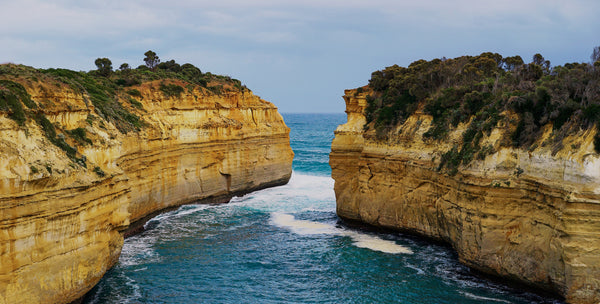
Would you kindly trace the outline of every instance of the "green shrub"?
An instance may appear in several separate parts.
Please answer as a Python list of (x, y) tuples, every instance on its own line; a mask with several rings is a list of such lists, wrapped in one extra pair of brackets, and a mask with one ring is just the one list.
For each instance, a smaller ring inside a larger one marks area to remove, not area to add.
[(77, 150), (76, 148), (71, 146), (67, 143), (66, 143), (65, 139), (60, 136), (56, 136), (58, 137), (54, 139), (54, 144), (66, 152), (67, 156), (73, 160), (77, 159), (76, 158)]
[(116, 97), (116, 88), (112, 87), (110, 83), (101, 79), (96, 80), (88, 77), (83, 79), (82, 83), (87, 92), (99, 115), (105, 119), (113, 122), (120, 132), (125, 133), (139, 129), (141, 125), (139, 117), (126, 110), (118, 101)]
[(80, 76), (81, 78), (82, 73), (80, 72), (76, 72), (71, 70), (58, 68), (58, 69), (57, 69), (52, 68), (44, 70), (39, 70), (43, 73), (55, 76), (62, 77), (67, 78), (65, 79), (70, 79), (74, 80), (79, 79)]
[(594, 122), (600, 120), (600, 104), (590, 104), (583, 110), (584, 118), (589, 122)]
[(40, 126), (41, 126), (44, 133), (47, 138), (52, 141), (56, 138), (56, 133), (54, 125), (46, 118), (46, 116), (41, 113), (38, 113), (37, 117), (37, 121)]
[(484, 160), (487, 155), (492, 154), (495, 152), (495, 151), (492, 145), (487, 145), (479, 150), (479, 151), (476, 158), (479, 160)]
[(142, 96), (141, 92), (139, 90), (135, 89), (131, 89), (127, 91), (127, 95), (128, 94), (132, 96), (141, 98)]
[(30, 109), (36, 109), (37, 105), (31, 98), (24, 87), (20, 84), (16, 82), (8, 80), (0, 80), (0, 111), (9, 111), (9, 117), (15, 121), (20, 125), (23, 126), (27, 118), (26, 110), (23, 108), (23, 104)]
[(14, 95), (18, 96), (19, 100), (26, 106), (31, 109), (36, 109), (37, 105), (31, 99), (31, 97), (24, 87), (20, 84), (19, 83), (8, 80), (0, 80), (0, 87), (5, 87), (3, 88), (7, 89), (13, 93)]
[(104, 171), (98, 166), (95, 166), (93, 170), (99, 177), (104, 177), (106, 175)]
[(441, 161), (438, 168), (438, 171), (445, 167), (448, 169), (450, 175), (454, 175), (457, 173), (457, 169), (460, 164), (462, 160), (462, 156), (459, 152), (456, 146), (450, 150), (441, 155)]
[(75, 128), (77, 129), (70, 130), (66, 130), (66, 132), (72, 136), (79, 144), (83, 145), (92, 144), (92, 142), (86, 135), (86, 129), (84, 128)]
[(23, 126), (26, 120), (25, 112), (21, 103), (18, 97), (11, 92), (7, 90), (0, 89), (0, 110), (9, 112), (9, 118), (13, 119), (18, 125)]
[(136, 100), (130, 97), (131, 98), (128, 98), (129, 103), (134, 107), (139, 109), (143, 109), (143, 104)]
[[(63, 134), (57, 134), (54, 126), (46, 117), (43, 113), (39, 112), (36, 116), (37, 123), (41, 126), (44, 133), (46, 137), (52, 143), (56, 146), (63, 150), (70, 159), (74, 162), (84, 167), (86, 166), (84, 158), (77, 158), (77, 149), (71, 146), (66, 142)], [(77, 134), (80, 131), (76, 131)]]
[(182, 93), (185, 91), (184, 88), (178, 85), (174, 84), (168, 84), (166, 85), (161, 83), (159, 87), (159, 88), (163, 93), (165, 96), (169, 98), (174, 97), (180, 98)]
[(160, 70), (165, 70), (177, 73), (181, 71), (181, 66), (173, 60), (169, 60), (169, 61), (162, 62), (158, 64), (157, 68), (162, 69)]
[(128, 112), (124, 113), (121, 114), (121, 115), (125, 120), (127, 122), (131, 125), (135, 126), (138, 129), (142, 127), (143, 125), (143, 124), (139, 117), (135, 115)]
[(221, 95), (223, 90), (223, 86), (221, 85), (215, 85), (217, 86), (212, 86), (208, 87), (208, 90), (217, 95)]
[(191, 64), (187, 63), (181, 66), (181, 71), (180, 71), (183, 75), (188, 81), (193, 82), (201, 77), (202, 77), (202, 73), (200, 69)]
[(441, 123), (437, 123), (439, 124), (433, 124), (423, 135), (423, 137), (428, 139), (439, 140), (444, 139), (448, 132), (448, 129), (446, 125)]

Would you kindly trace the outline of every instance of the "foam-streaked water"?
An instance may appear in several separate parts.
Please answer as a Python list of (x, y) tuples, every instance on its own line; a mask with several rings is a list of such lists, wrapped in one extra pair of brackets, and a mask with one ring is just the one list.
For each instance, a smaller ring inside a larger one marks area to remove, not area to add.
[(450, 248), (394, 232), (376, 233), (366, 229), (347, 226), (335, 216), (335, 199), (327, 156), (334, 128), (345, 120), (345, 115), (328, 115), (290, 114), (283, 116), (291, 129), (291, 144), (296, 154), (292, 179), (288, 185), (267, 189), (236, 198), (224, 205), (186, 205), (177, 210), (160, 215), (146, 223), (146, 232), (126, 239), (120, 259), (86, 299), (86, 303), (560, 303), (555, 300), (538, 296), (477, 277), (460, 264)]

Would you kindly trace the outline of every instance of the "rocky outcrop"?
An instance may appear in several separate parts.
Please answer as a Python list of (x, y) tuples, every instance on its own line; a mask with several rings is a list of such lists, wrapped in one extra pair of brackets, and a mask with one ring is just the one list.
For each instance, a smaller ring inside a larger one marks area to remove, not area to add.
[[(141, 118), (141, 129), (124, 134), (109, 120), (102, 118), (89, 101), (89, 95), (64, 84), (14, 78), (8, 78), (22, 84), (45, 117), (59, 130), (80, 130), (85, 141), (79, 144), (74, 141), (75, 136), (56, 135), (71, 145), (80, 147), (75, 157), (71, 157), (49, 140), (48, 136), (34, 119), (27, 119), (23, 126), (8, 118), (9, 112), (0, 113), (0, 303), (68, 303), (81, 297), (98, 282), (103, 275), (118, 259), (123, 242), (123, 233), (133, 223), (162, 210), (191, 202), (225, 202), (233, 196), (262, 188), (286, 183), (290, 177), (293, 153), (289, 145), (289, 130), (274, 105), (259, 98), (246, 89), (230, 89), (218, 94), (198, 86), (190, 86), (178, 97), (168, 97), (158, 88), (163, 81), (148, 82), (134, 87), (136, 94), (122, 97), (121, 103)], [(175, 85), (187, 86), (174, 80)]]
[(551, 125), (530, 151), (501, 146), (501, 140), (509, 131), (501, 123), (482, 141), (494, 147), (493, 152), (462, 167), (454, 175), (438, 170), (442, 154), (460, 142), (465, 127), (462, 123), (443, 141), (424, 140), (422, 135), (429, 129), (433, 118), (418, 111), (392, 131), (389, 140), (381, 141), (364, 129), (365, 119), (363, 112), (366, 106), (366, 89), (345, 91), (348, 122), (339, 126), (335, 132), (330, 158), (337, 202), (337, 212), (340, 217), (378, 226), (412, 232), (447, 242), (457, 251), (461, 262), (481, 271), (548, 290), (564, 297), (571, 303), (600, 303), (600, 157), (594, 152), (593, 141), (594, 131), (581, 131), (564, 139), (562, 149), (554, 152), (544, 141), (552, 131)]

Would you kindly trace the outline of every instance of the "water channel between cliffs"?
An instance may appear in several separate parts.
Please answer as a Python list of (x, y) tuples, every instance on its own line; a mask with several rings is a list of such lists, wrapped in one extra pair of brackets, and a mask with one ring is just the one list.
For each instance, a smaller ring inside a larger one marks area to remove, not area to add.
[(375, 232), (346, 225), (335, 215), (335, 199), (328, 161), (333, 130), (346, 119), (344, 114), (283, 114), (290, 131), (291, 145), (295, 152), (294, 173), (288, 185), (258, 191), (232, 200), (228, 205), (187, 205), (155, 217), (146, 223), (145, 231), (126, 240), (119, 262), (85, 298), (84, 303), (375, 303), (561, 303), (557, 299), (546, 298), (481, 278), (459, 263), (451, 248), (414, 237), (392, 232)]

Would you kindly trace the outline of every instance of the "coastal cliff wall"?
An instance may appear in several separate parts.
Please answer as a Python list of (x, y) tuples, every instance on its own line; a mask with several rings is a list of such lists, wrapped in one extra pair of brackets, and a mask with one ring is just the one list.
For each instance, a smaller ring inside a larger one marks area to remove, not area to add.
[(371, 130), (364, 130), (368, 91), (367, 87), (356, 90), (347, 90), (344, 97), (349, 122), (339, 126), (335, 132), (330, 159), (337, 203), (337, 212), (340, 217), (382, 227), (397, 229), (423, 235), (449, 243), (457, 252), (461, 262), (481, 271), (548, 290), (564, 297), (571, 303), (600, 303), (600, 159), (593, 149), (594, 130), (581, 131), (564, 139), (562, 150), (554, 151), (543, 142), (552, 129), (550, 125), (533, 149), (526, 150), (501, 146), (499, 142), (508, 131), (500, 122), (482, 142), (494, 147), (494, 151), (459, 168), (455, 175), (439, 170), (442, 156), (460, 141), (466, 126), (462, 122), (442, 141), (425, 140), (422, 135), (431, 127), (432, 117), (418, 110), (390, 132), (391, 136), (386, 140), (378, 140)]
[[(226, 90), (216, 93), (201, 87), (189, 85), (179, 96), (167, 96), (158, 88), (165, 83), (186, 86), (182, 81), (174, 80), (145, 82), (133, 87), (135, 94), (121, 98), (125, 109), (140, 118), (139, 130), (122, 133), (113, 121), (99, 114), (89, 101), (90, 95), (65, 84), (4, 76), (8, 80), (22, 85), (37, 106), (34, 114), (21, 125), (9, 116), (14, 113), (8, 111), (0, 112), (0, 303), (68, 303), (81, 297), (92, 288), (118, 259), (123, 242), (123, 234), (134, 223), (165, 209), (193, 202), (227, 202), (232, 196), (263, 188), (287, 183), (291, 175), (292, 151), (289, 145), (289, 130), (274, 105), (259, 98), (246, 89)], [(34, 119), (42, 114), (56, 129), (56, 137)], [(55, 144), (60, 141), (70, 147), (77, 147), (77, 152), (69, 154)]]

